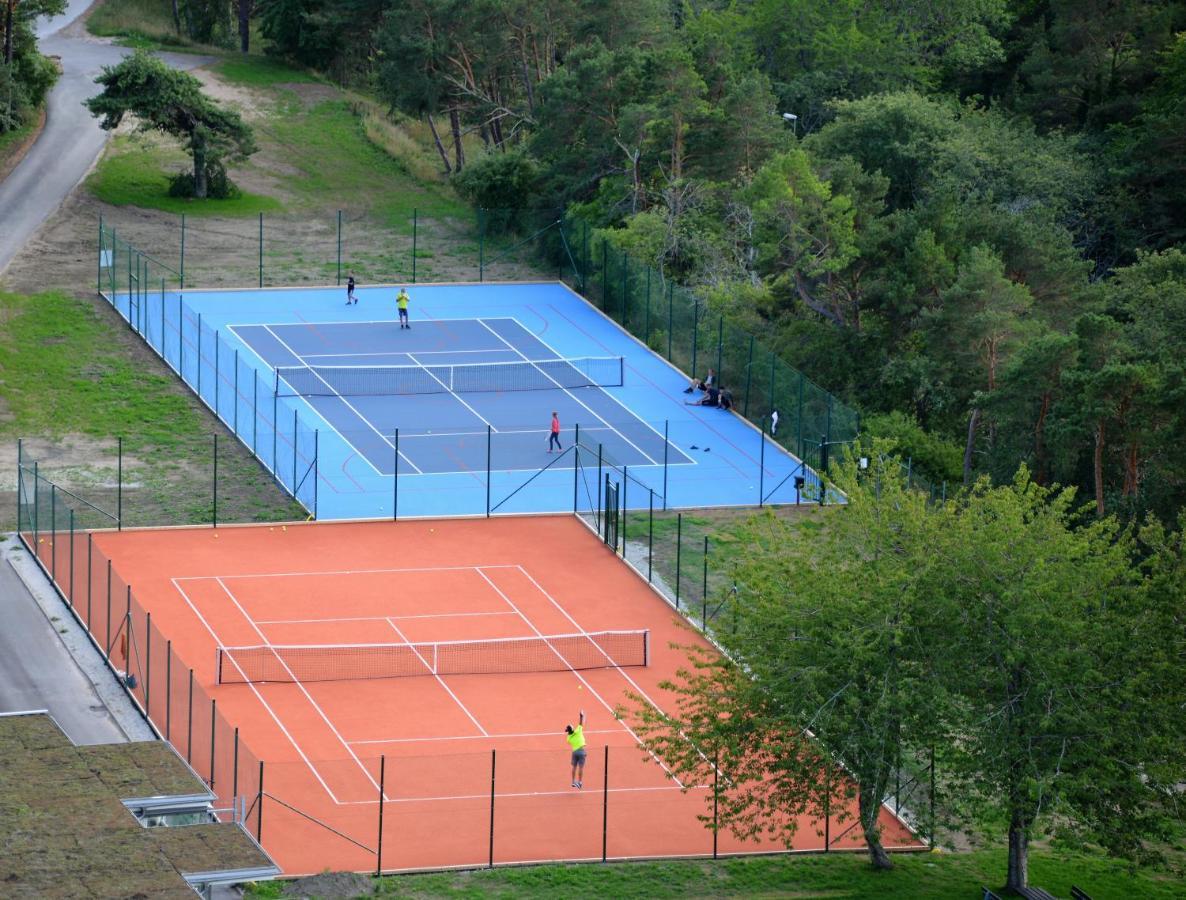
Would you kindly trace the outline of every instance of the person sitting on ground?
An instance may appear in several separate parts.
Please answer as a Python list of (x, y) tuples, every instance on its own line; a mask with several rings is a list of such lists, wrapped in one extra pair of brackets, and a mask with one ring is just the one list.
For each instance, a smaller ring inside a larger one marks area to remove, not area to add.
[(722, 388), (719, 394), (719, 408), (726, 410), (732, 410), (734, 403), (733, 396), (730, 390)]
[(699, 400), (693, 401), (685, 401), (685, 405), (693, 405), (711, 407), (715, 407), (719, 406), (719, 390), (713, 385), (708, 385), (703, 396)]
[(715, 385), (716, 379), (714, 370), (709, 367), (708, 373), (703, 380), (693, 377), (691, 384), (684, 390), (684, 393), (691, 393), (695, 390), (706, 391), (711, 387)]

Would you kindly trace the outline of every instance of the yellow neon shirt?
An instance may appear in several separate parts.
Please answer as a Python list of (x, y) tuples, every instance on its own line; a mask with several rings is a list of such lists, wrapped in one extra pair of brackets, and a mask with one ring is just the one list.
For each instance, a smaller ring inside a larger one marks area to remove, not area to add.
[(566, 735), (566, 739), (574, 752), (584, 747), (586, 742), (583, 733), (583, 725), (577, 725), (571, 734)]
[(397, 297), (397, 306), (401, 309), (407, 309), (410, 297), (407, 293), (401, 291)]

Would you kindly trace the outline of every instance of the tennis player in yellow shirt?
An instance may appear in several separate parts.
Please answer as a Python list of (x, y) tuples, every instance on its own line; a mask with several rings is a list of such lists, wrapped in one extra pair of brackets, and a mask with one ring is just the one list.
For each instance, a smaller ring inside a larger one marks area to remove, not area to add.
[(586, 752), (585, 748), (586, 742), (583, 732), (585, 714), (582, 709), (579, 714), (578, 724), (575, 728), (570, 724), (565, 727), (566, 738), (572, 750), (571, 758), (572, 768), (572, 786), (579, 789), (582, 787), (583, 773), (586, 757)]

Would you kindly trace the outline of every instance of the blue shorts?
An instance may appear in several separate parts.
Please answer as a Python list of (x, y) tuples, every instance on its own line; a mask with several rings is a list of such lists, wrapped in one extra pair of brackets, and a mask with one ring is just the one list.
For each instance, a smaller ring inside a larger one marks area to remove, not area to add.
[(586, 748), (583, 748), (572, 751), (572, 765), (576, 766), (585, 762), (586, 756)]

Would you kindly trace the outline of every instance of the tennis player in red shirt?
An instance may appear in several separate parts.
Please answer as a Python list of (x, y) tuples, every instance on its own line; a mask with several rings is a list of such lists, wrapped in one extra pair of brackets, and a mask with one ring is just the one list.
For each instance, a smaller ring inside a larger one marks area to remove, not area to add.
[(557, 451), (561, 451), (560, 436), (561, 427), (558, 417), (558, 413), (554, 411), (552, 414), (548, 447), (548, 453), (553, 453), (552, 448), (554, 444)]

